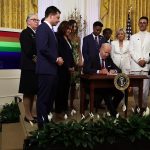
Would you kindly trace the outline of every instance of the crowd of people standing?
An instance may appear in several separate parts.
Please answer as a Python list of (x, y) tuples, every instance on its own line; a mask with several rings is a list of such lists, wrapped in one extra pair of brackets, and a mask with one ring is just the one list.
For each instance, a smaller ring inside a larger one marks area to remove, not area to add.
[[(55, 112), (58, 117), (67, 113), (71, 109), (75, 109), (74, 103), (75, 95), (76, 83), (79, 83), (79, 77), (81, 73), (88, 74), (96, 73), (97, 74), (110, 75), (122, 72), (128, 74), (131, 72), (138, 75), (145, 74), (143, 75), (148, 75), (150, 64), (149, 66), (150, 42), (150, 34), (147, 30), (148, 22), (148, 17), (141, 17), (138, 23), (140, 31), (132, 36), (130, 41), (126, 40), (126, 34), (123, 28), (118, 29), (116, 32), (116, 38), (114, 41), (111, 39), (112, 29), (106, 27), (103, 31), (103, 35), (100, 34), (104, 25), (99, 21), (95, 21), (93, 24), (93, 32), (83, 38), (83, 43), (81, 46), (81, 39), (78, 34), (78, 23), (74, 20), (62, 21), (59, 25), (56, 34), (53, 29), (60, 21), (60, 17), (61, 13), (59, 9), (54, 6), (51, 6), (46, 9), (44, 18), (39, 26), (39, 20), (37, 14), (30, 14), (27, 18), (27, 28), (23, 30), (20, 36), (21, 52), (21, 72), (19, 92), (23, 94), (23, 100), (25, 111), (25, 121), (29, 122), (38, 123), (38, 128), (43, 128), (44, 124), (49, 122), (48, 116), (50, 112)], [(108, 89), (99, 89), (95, 91), (95, 102), (99, 101), (99, 105), (103, 99), (106, 106), (111, 115), (114, 116), (117, 114), (117, 109), (120, 102), (124, 98), (124, 93), (114, 88)], [(149, 79), (144, 79), (143, 92), (143, 105), (141, 109), (146, 109), (147, 105), (149, 89)], [(137, 98), (138, 90), (140, 89), (134, 87), (133, 90), (134, 97), (136, 101), (136, 107), (138, 107)], [(70, 98), (70, 105), (67, 103)], [(89, 92), (87, 89), (87, 95)]]

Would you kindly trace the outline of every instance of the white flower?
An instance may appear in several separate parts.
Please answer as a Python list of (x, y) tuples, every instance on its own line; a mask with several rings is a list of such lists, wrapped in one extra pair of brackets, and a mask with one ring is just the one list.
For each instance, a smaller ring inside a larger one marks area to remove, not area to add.
[(68, 117), (67, 114), (65, 114), (64, 117), (65, 121)]
[(115, 125), (117, 123), (117, 119), (115, 119), (114, 122)]
[(108, 116), (110, 116), (112, 115), (108, 112), (106, 112), (107, 117)]
[(74, 114), (76, 114), (77, 113), (75, 109), (73, 109)]
[(72, 109), (71, 114), (72, 117), (75, 113), (76, 115), (76, 110)]
[(97, 114), (97, 118), (99, 121), (100, 117), (99, 114)]
[(126, 107), (125, 103), (122, 107), (123, 112), (127, 111), (126, 110)]
[(43, 123), (44, 121), (45, 120), (43, 116), (42, 117)]
[(74, 114), (72, 109), (71, 114), (72, 117)]
[(33, 128), (33, 122), (31, 121), (29, 121), (30, 124)]
[(36, 138), (38, 139), (39, 137), (39, 133), (38, 131)]
[(134, 114), (134, 108), (132, 107), (131, 109)]
[(90, 118), (94, 118), (94, 116), (92, 112), (90, 114), (89, 112)]
[(142, 115), (142, 116), (146, 116), (146, 112), (144, 111)]
[(53, 114), (50, 112), (48, 116), (48, 120), (51, 121), (53, 117)]
[(147, 106), (146, 111), (143, 112), (143, 116), (148, 116), (150, 113), (150, 111), (148, 107)]
[(117, 119), (119, 117), (119, 113), (117, 113), (116, 116)]
[(138, 106), (137, 111), (137, 113), (140, 113), (140, 108)]
[(81, 120), (85, 119), (85, 116), (82, 114)]
[(147, 117), (150, 113), (150, 111), (149, 107), (146, 107), (146, 112), (145, 113)]
[(106, 113), (103, 113), (103, 117), (107, 116), (106, 115)]

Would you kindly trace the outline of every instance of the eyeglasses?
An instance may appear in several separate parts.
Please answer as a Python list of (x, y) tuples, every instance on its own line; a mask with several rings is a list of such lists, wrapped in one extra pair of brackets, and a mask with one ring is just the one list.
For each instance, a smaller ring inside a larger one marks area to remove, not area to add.
[(29, 19), (35, 22), (39, 22), (41, 20), (37, 19)]

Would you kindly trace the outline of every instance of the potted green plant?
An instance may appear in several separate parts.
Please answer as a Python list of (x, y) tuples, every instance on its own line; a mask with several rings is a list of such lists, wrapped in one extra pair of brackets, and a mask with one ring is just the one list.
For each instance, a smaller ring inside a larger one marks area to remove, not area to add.
[(5, 104), (0, 112), (1, 123), (12, 123), (19, 122), (19, 118), (20, 112), (18, 107), (18, 103), (14, 101), (13, 100), (11, 104), (6, 103), (8, 104)]
[(26, 139), (24, 146), (24, 150), (32, 150), (36, 149), (43, 150), (71, 150), (69, 149), (78, 150), (91, 150), (89, 149), (97, 150), (102, 149), (106, 150), (110, 149), (121, 150), (119, 149), (125, 150), (125, 149), (148, 150), (150, 145), (150, 115), (145, 114), (143, 117), (138, 114), (134, 114), (128, 118), (123, 118), (119, 117), (115, 118), (110, 116), (107, 116), (100, 118), (99, 115), (96, 117), (92, 115), (86, 117), (82, 117), (80, 121), (72, 120), (59, 123), (56, 123), (52, 121), (44, 126), (43, 130), (38, 130), (31, 133), (32, 136)]
[(8, 149), (13, 148), (11, 149), (16, 149), (20, 146), (19, 144), (21, 140), (19, 139), (21, 138), (15, 135), (22, 135), (19, 133), (20, 134), (16, 134), (16, 132), (20, 132), (21, 131), (20, 125), (21, 127), (20, 120), (20, 111), (18, 105), (18, 103), (21, 99), (17, 97), (14, 97), (14, 100), (9, 104), (7, 104), (3, 105), (3, 106), (0, 112), (0, 117), (2, 128), (1, 137), (2, 135), (1, 149)]

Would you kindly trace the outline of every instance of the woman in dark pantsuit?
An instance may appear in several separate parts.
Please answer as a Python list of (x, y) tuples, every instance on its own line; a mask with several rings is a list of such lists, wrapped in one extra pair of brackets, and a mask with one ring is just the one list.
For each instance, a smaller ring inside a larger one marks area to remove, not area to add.
[(68, 37), (70, 35), (71, 31), (71, 25), (70, 27), (68, 21), (64, 21), (59, 25), (57, 35), (58, 43), (58, 47), (59, 55), (63, 58), (64, 62), (64, 64), (58, 68), (58, 83), (56, 96), (55, 103), (55, 112), (59, 114), (64, 113), (66, 113), (68, 110), (68, 99), (70, 84), (71, 74), (74, 70), (74, 65), (73, 52), (71, 43)]
[(35, 105), (34, 104), (35, 96), (37, 93), (37, 77), (35, 73), (36, 59), (37, 58), (36, 53), (35, 33), (35, 32), (38, 26), (39, 22), (38, 16), (34, 14), (30, 14), (27, 18), (26, 23), (27, 21), (27, 28), (22, 31), (20, 35), (21, 53), (21, 72), (19, 89), (19, 93), (23, 93), (23, 101), (25, 112), (25, 116), (24, 120), (28, 122), (31, 121), (34, 123), (37, 121), (35, 119), (36, 115), (36, 110), (34, 110), (34, 115), (33, 112), (33, 105), (35, 109)]

